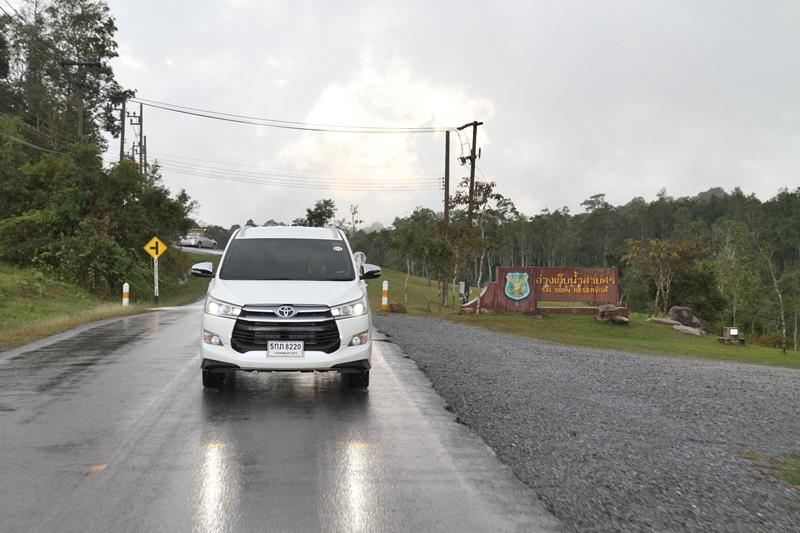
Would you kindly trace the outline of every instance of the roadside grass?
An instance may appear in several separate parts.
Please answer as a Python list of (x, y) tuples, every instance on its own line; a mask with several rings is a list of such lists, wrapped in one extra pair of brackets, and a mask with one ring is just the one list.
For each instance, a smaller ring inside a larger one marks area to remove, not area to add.
[(739, 453), (740, 456), (752, 462), (754, 467), (771, 477), (780, 479), (796, 488), (800, 489), (800, 455), (786, 455), (764, 454), (751, 450), (746, 450)]
[[(620, 326), (598, 322), (593, 315), (547, 315), (541, 318), (523, 315), (519, 313), (495, 313), (483, 315), (457, 315), (452, 306), (444, 308), (437, 304), (438, 292), (435, 283), (432, 289), (432, 312), (426, 310), (427, 285), (424, 279), (412, 276), (409, 281), (407, 310), (410, 315), (439, 317), (484, 328), (488, 330), (519, 335), (561, 343), (636, 352), (705, 358), (720, 360), (800, 368), (800, 353), (789, 351), (784, 356), (779, 349), (754, 345), (725, 345), (718, 342), (713, 334), (700, 337), (690, 336), (676, 331), (667, 326), (654, 324), (646, 321), (647, 315), (632, 313), (629, 326)], [(403, 303), (403, 293), (404, 273), (385, 269), (382, 277), (369, 283), (370, 304), (376, 313), (380, 312), (381, 285), (384, 278), (390, 281), (390, 300)]]
[[(0, 350), (11, 348), (94, 321), (139, 313), (153, 307), (152, 295), (143, 299), (140, 295), (132, 294), (132, 304), (124, 308), (121, 304), (121, 294), (113, 299), (100, 298), (75, 285), (51, 279), (32, 269), (0, 264)], [(183, 283), (169, 283), (161, 287), (160, 306), (173, 306), (191, 303), (202, 298), (207, 289), (209, 279), (191, 277)], [(187, 253), (191, 262), (211, 261), (217, 264), (220, 256)]]

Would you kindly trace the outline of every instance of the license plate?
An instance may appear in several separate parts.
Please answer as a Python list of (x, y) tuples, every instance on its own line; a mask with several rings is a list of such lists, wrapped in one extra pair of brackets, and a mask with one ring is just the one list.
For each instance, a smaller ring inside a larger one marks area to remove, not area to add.
[(267, 341), (267, 357), (304, 357), (304, 341)]

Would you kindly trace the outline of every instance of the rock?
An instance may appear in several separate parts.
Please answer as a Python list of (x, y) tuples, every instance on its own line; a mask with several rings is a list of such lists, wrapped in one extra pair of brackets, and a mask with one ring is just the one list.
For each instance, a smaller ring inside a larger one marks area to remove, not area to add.
[(627, 325), (629, 324), (629, 320), (627, 317), (619, 316), (614, 315), (610, 317), (610, 321), (614, 324), (619, 325)]
[(678, 325), (683, 325), (676, 320), (667, 319), (663, 318), (655, 317), (650, 317), (647, 321), (657, 324), (673, 326)]
[(389, 303), (389, 308), (390, 312), (395, 313), (407, 313), (406, 306), (405, 308), (404, 304), (393, 301)]
[(459, 307), (458, 311), (456, 312), (460, 315), (465, 315), (474, 314), (475, 312), (474, 308), (468, 307)]
[(696, 317), (688, 307), (674, 306), (669, 310), (667, 318), (676, 321), (685, 326), (693, 328), (701, 328), (703, 323)]
[(620, 310), (618, 307), (612, 304), (603, 304), (597, 308), (597, 320), (603, 322), (607, 321), (617, 316)]
[(679, 331), (683, 333), (697, 336), (701, 336), (707, 334), (703, 329), (695, 328), (683, 325), (675, 325), (671, 327), (677, 331)]

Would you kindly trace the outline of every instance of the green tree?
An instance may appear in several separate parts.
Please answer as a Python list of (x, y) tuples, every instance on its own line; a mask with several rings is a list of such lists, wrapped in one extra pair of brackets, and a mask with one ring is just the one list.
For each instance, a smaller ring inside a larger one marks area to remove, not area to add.
[(330, 226), (335, 216), (336, 212), (335, 202), (331, 199), (323, 199), (318, 201), (311, 207), (306, 209), (306, 213), (305, 217), (298, 218), (293, 221), (293, 225), (297, 226), (326, 227)]

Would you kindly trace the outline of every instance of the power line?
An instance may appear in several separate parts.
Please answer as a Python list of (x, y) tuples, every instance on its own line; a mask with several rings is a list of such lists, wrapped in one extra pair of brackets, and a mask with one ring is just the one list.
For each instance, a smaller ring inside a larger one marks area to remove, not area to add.
[(58, 154), (63, 154), (67, 152), (64, 152), (51, 150), (31, 143), (23, 139), (1, 132), (0, 131), (0, 136), (1, 136), (24, 145), (35, 149), (41, 151), (49, 153)]
[[(9, 106), (9, 110), (13, 111), (13, 115), (6, 113), (8, 117), (18, 117), (24, 119), (28, 119), (29, 122), (22, 121), (22, 123), (40, 134), (49, 138), (64, 146), (70, 146), (74, 144), (74, 140), (60, 133), (54, 125), (46, 119), (30, 111), (26, 110), (15, 101), (11, 99), (11, 95), (5, 95), (0, 92), (0, 102), (4, 103)], [(45, 126), (47, 130), (41, 130), (32, 123), (40, 123)]]
[[(32, 27), (36, 27), (36, 20), (34, 16), (33, 21), (31, 21), (21, 14), (8, 0), (4, 0), (7, 5), (11, 8), (19, 20)], [(49, 53), (42, 50), (34, 41), (29, 39), (28, 44), (35, 50), (44, 56), (50, 55)], [(42, 40), (41, 43), (45, 45), (58, 55), (61, 53), (54, 45), (48, 41)], [(8, 17), (15, 18), (10, 14), (0, 5), (0, 8)]]
[[(359, 175), (354, 173), (319, 170), (301, 169), (259, 167), (252, 165), (248, 165), (256, 170), (233, 166), (213, 166), (178, 160), (153, 154), (152, 160), (162, 163), (178, 165), (195, 168), (204, 168), (210, 170), (220, 170), (248, 174), (270, 176), (278, 176), (296, 178), (322, 178), (330, 180), (346, 180), (371, 182), (372, 178), (379, 177), (383, 180), (406, 180), (408, 175), (387, 174), (378, 170), (368, 173), (363, 173)], [(415, 179), (433, 182), (437, 181), (439, 177), (428, 176), (421, 174), (415, 174)]]
[(328, 178), (317, 176), (298, 176), (275, 174), (244, 172), (227, 169), (191, 166), (178, 163), (169, 163), (164, 164), (156, 160), (159, 167), (168, 170), (177, 170), (209, 174), (258, 179), (293, 184), (303, 184), (326, 185), (330, 186), (339, 185), (350, 187), (366, 187), (387, 185), (392, 186), (412, 187), (419, 186), (438, 188), (438, 179), (409, 178), (405, 179), (399, 178), (377, 181), (371, 181), (335, 178)]
[(361, 191), (406, 191), (439, 190), (439, 186), (429, 187), (407, 186), (393, 186), (389, 187), (381, 186), (372, 187), (364, 186), (347, 187), (335, 184), (311, 184), (289, 183), (278, 181), (270, 181), (265, 179), (261, 179), (194, 172), (163, 167), (161, 167), (165, 171), (171, 173), (208, 179), (274, 186), (283, 188), (320, 190)]
[(346, 133), (377, 133), (384, 134), (397, 133), (408, 134), (441, 132), (454, 129), (450, 127), (409, 127), (405, 128), (362, 126), (327, 125), (272, 119), (213, 111), (133, 97), (132, 101), (163, 110), (183, 114), (221, 121), (275, 128), (305, 131)]
[[(302, 168), (304, 169), (293, 169), (282, 167), (272, 167), (227, 161), (213, 160), (158, 152), (153, 154), (153, 159), (162, 160), (173, 159), (225, 165), (236, 167), (252, 168), (269, 171), (288, 172), (306, 172), (330, 174), (341, 174), (354, 175), (358, 174), (373, 175), (388, 167), (378, 167), (363, 165), (359, 165), (363, 168), (369, 168), (369, 170), (349, 170), (345, 171), (337, 170)], [(429, 172), (417, 172), (418, 175), (440, 176), (440, 172)]]
[[(364, 181), (364, 178), (330, 178), (319, 176), (305, 176), (249, 172), (233, 169), (217, 168), (191, 165), (180, 162), (168, 162), (164, 164), (160, 159), (148, 160), (150, 165), (157, 165), (159, 169), (167, 173), (172, 173), (207, 178), (292, 188), (311, 189), (326, 189), (355, 191), (366, 190), (387, 190), (391, 191), (408, 190), (439, 190), (438, 179), (412, 177), (406, 178), (392, 178), (392, 181)], [(105, 154), (106, 162), (112, 164), (117, 162), (109, 155)]]

